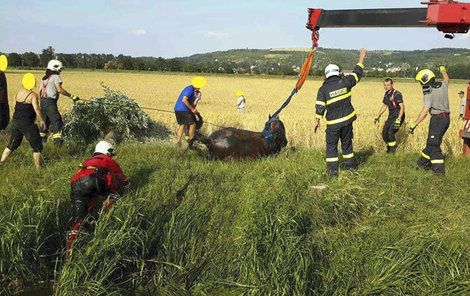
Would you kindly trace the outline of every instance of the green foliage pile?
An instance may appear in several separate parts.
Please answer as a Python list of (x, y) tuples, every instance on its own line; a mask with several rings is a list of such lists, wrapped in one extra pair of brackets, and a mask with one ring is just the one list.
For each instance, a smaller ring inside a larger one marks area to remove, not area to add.
[[(430, 172), (417, 171), (413, 166), (418, 155), (374, 155), (369, 151), (358, 153), (361, 164), (358, 175), (343, 173), (338, 180), (331, 180), (325, 175), (324, 156), (315, 151), (283, 151), (278, 157), (249, 162), (212, 162), (200, 158), (197, 154), (149, 144), (128, 144), (120, 147), (117, 159), (130, 178), (135, 190), (118, 202), (109, 214), (101, 217), (93, 233), (80, 233), (72, 259), (64, 261), (65, 232), (71, 214), (67, 180), (75, 169), (76, 158), (61, 154), (40, 173), (32, 169), (28, 147), (21, 147), (17, 156), (0, 169), (0, 295), (25, 286), (34, 286), (40, 281), (52, 281), (49, 289), (59, 295), (466, 295), (470, 293), (470, 196), (468, 192), (468, 170), (470, 160), (457, 157), (447, 160), (448, 175), (439, 179)], [(8, 172), (20, 169), (22, 174)]]
[(64, 116), (64, 124), (63, 133), (66, 140), (75, 143), (85, 145), (96, 142), (96, 140), (103, 138), (108, 132), (113, 131), (115, 135), (119, 136), (120, 140), (132, 140), (141, 142), (152, 139), (164, 139), (169, 136), (170, 131), (162, 125), (153, 121), (139, 106), (136, 101), (122, 92), (114, 91), (103, 85), (103, 89), (105, 93), (104, 97), (98, 98), (94, 98), (89, 101), (80, 101), (73, 106)]

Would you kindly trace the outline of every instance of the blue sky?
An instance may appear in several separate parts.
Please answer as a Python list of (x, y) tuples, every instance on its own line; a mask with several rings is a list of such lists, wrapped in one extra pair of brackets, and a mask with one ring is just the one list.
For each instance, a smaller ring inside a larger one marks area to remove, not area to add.
[[(78, 52), (124, 54), (135, 56), (155, 56), (172, 57), (237, 48), (261, 48), (310, 47), (310, 31), (305, 28), (307, 17), (307, 8), (314, 7), (329, 9), (336, 9), (392, 7), (421, 7), (420, 0), (381, 0), (359, 1), (321, 0), (295, 0), (291, 1), (267, 0), (210, 1), (206, 0), (78, 0), (74, 1), (62, 0), (0, 0), (0, 51), (9, 52), (39, 51), (49, 45), (53, 46), (57, 52), (74, 53)], [(384, 49), (403, 49), (407, 50), (446, 47), (470, 47), (470, 34), (461, 35), (452, 40), (444, 39), (443, 34), (434, 29), (322, 29), (320, 43), (321, 47)]]

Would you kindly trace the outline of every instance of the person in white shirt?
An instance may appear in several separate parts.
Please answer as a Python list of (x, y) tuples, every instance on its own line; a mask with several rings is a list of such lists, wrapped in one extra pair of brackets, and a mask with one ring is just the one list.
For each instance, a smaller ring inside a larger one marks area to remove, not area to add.
[(464, 91), (460, 91), (459, 94), (460, 101), (459, 108), (459, 119), (463, 119), (464, 114), (465, 112), (466, 100)]
[(242, 91), (237, 91), (236, 95), (237, 99), (237, 111), (240, 112), (245, 112), (246, 100)]

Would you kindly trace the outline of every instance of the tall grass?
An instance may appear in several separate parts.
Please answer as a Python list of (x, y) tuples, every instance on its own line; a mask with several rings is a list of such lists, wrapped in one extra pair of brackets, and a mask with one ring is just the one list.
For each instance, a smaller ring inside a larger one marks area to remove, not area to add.
[(68, 177), (75, 171), (76, 165), (89, 153), (54, 149), (48, 144), (49, 163), (40, 173), (33, 170), (28, 147), (19, 149), (0, 170), (0, 294), (11, 294), (44, 282), (50, 282), (50, 292), (59, 295), (295, 295), (394, 294), (431, 295), (470, 294), (469, 219), (468, 169), (470, 160), (457, 157), (449, 159), (445, 178), (437, 178), (430, 173), (415, 170), (413, 166), (417, 154), (390, 155), (374, 154), (372, 150), (358, 152), (361, 164), (358, 174), (342, 173), (337, 181), (325, 176), (323, 155), (316, 151), (283, 151), (280, 156), (253, 162), (233, 162), (225, 163), (209, 161), (195, 153), (152, 144), (136, 145), (130, 144), (119, 147), (117, 159), (130, 177), (134, 191), (118, 202), (110, 212), (102, 214), (91, 233), (81, 232), (72, 257), (64, 261), (65, 233), (69, 225), (70, 209)]

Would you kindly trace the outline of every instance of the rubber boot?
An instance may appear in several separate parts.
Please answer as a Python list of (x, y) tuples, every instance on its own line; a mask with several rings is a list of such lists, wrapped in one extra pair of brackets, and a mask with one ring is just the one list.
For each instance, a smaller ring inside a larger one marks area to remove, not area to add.
[(427, 159), (421, 156), (418, 160), (417, 163), (417, 167), (420, 169), (429, 170), (431, 169), (431, 165), (430, 160)]

